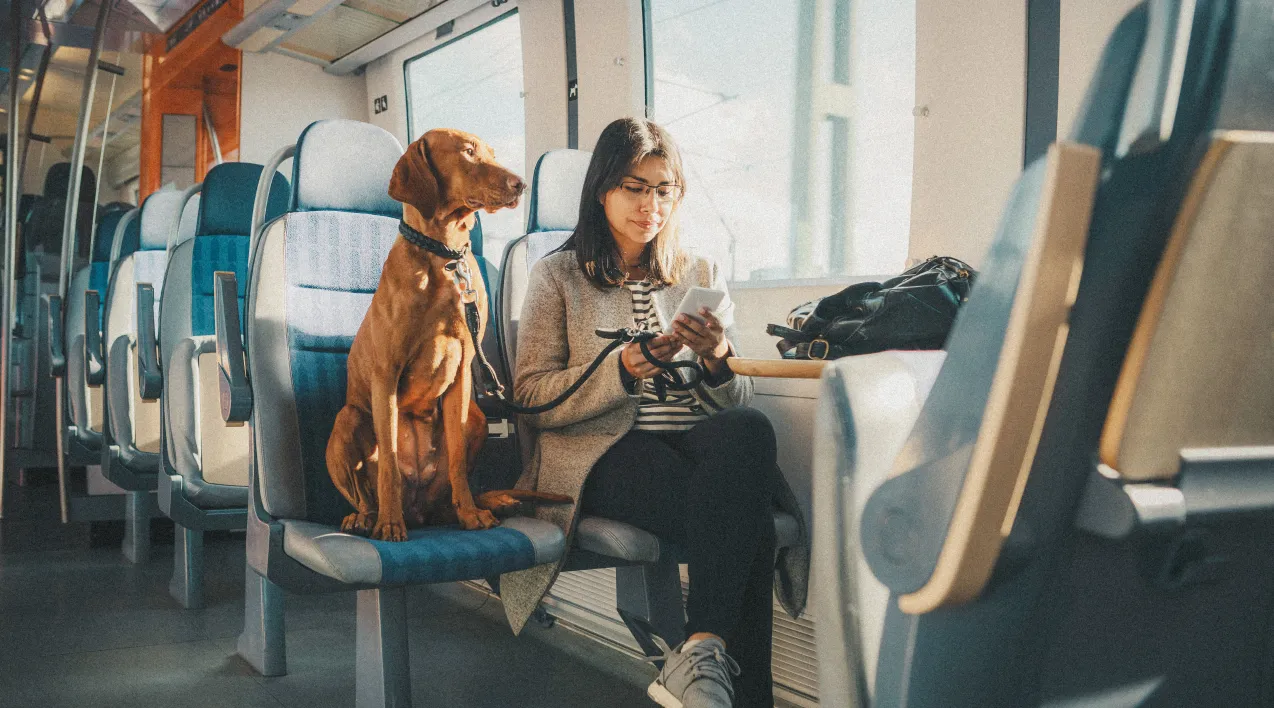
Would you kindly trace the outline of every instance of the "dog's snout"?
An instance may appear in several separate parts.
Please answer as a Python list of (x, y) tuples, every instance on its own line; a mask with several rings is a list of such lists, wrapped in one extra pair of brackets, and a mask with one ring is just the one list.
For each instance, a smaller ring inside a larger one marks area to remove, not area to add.
[(515, 175), (511, 175), (507, 181), (508, 186), (510, 190), (517, 194), (521, 194), (525, 189), (525, 184), (523, 180)]

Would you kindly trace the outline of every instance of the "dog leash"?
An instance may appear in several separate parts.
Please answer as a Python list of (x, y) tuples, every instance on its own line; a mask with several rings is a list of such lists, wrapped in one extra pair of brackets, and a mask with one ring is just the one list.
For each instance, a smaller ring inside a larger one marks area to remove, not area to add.
[[(561, 394), (549, 402), (536, 406), (521, 406), (505, 397), (505, 388), (500, 382), (479, 341), (480, 315), (477, 305), (477, 293), (473, 286), (473, 277), (465, 260), (470, 248), (469, 242), (457, 251), (426, 235), (400, 220), (400, 233), (408, 242), (447, 260), (444, 269), (451, 274), (460, 292), (465, 311), (465, 320), (481, 366), (483, 391), (497, 398), (504, 406), (519, 414), (536, 414), (545, 412), (562, 404), (582, 386), (602, 364), (608, 355), (620, 346), (630, 343), (637, 343), (648, 362), (662, 370), (653, 380), (657, 397), (665, 401), (668, 390), (683, 391), (694, 389), (702, 380), (704, 372), (697, 362), (684, 361), (664, 362), (655, 357), (649, 348), (649, 342), (658, 336), (655, 332), (630, 328), (594, 330), (598, 337), (611, 340), (579, 378)], [(678, 369), (687, 369), (688, 377), (685, 381), (672, 372)]]

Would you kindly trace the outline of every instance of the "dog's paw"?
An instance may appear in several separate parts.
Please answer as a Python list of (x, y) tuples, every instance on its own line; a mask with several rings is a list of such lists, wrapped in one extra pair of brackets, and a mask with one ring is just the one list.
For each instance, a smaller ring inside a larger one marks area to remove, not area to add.
[(404, 521), (387, 521), (381, 520), (376, 523), (372, 533), (372, 537), (377, 540), (398, 542), (407, 540), (407, 533)]
[(377, 518), (375, 513), (362, 513), (356, 512), (348, 515), (344, 518), (341, 524), (341, 528), (342, 532), (363, 536), (370, 536), (376, 524)]
[(498, 521), (495, 516), (491, 512), (484, 509), (479, 509), (475, 507), (470, 507), (467, 509), (463, 508), (457, 509), (457, 515), (460, 523), (465, 530), (482, 530), (491, 528), (498, 525)]

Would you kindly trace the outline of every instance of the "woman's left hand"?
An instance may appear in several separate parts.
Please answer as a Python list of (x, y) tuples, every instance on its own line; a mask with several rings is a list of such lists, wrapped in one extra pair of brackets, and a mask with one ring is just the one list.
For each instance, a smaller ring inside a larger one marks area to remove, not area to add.
[(702, 322), (683, 314), (676, 316), (672, 322), (673, 334), (706, 362), (714, 364), (723, 361), (729, 351), (729, 344), (725, 336), (724, 328), (721, 322), (707, 307), (700, 309), (699, 316)]

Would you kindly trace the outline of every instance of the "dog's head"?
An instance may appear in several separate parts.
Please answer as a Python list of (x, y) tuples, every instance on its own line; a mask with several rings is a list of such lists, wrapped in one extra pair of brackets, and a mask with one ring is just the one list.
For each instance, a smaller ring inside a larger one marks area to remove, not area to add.
[(426, 133), (410, 145), (395, 167), (389, 188), (391, 198), (415, 208), (426, 221), (448, 222), (463, 219), (479, 209), (494, 212), (501, 208), (516, 206), (526, 184), (520, 177), (496, 162), (493, 150), (475, 135), (452, 129), (435, 129)]

